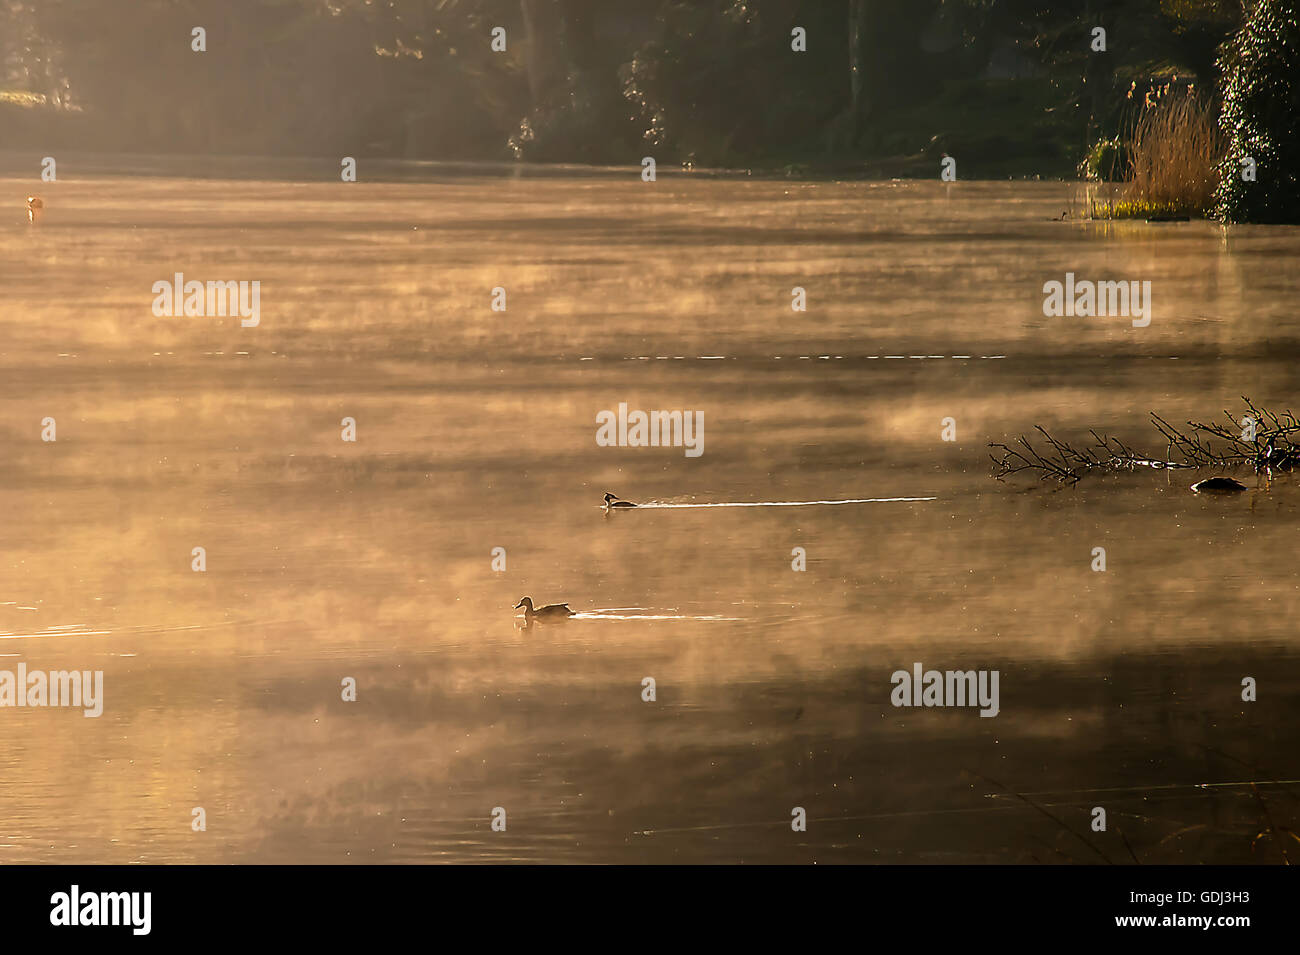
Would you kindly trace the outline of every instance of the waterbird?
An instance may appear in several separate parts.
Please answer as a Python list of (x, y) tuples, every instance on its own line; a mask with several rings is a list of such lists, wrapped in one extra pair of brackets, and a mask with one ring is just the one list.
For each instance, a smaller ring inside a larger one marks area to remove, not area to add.
[(44, 206), (43, 200), (38, 196), (27, 196), (26, 199), (29, 222), (34, 222), (37, 217), (43, 212)]
[(514, 609), (525, 608), (525, 619), (539, 618), (546, 619), (566, 618), (573, 615), (573, 611), (568, 607), (567, 603), (548, 605), (535, 609), (531, 597), (524, 596)]
[(1190, 486), (1194, 492), (1203, 493), (1225, 494), (1238, 493), (1247, 490), (1246, 486), (1231, 478), (1221, 476), (1217, 476), (1199, 482)]
[(1293, 450), (1275, 447), (1276, 437), (1270, 436), (1263, 456), (1256, 469), (1275, 469), (1281, 471), (1288, 471), (1300, 469), (1300, 454)]
[(637, 507), (636, 503), (618, 499), (616, 495), (606, 492), (604, 495), (604, 505), (607, 509), (611, 507), (618, 508), (620, 507), (625, 508)]

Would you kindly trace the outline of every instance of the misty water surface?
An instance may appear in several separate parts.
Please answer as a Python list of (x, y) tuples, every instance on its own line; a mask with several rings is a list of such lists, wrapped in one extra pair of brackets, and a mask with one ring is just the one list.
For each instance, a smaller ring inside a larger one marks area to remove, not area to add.
[[(1160, 454), (1146, 417), (1214, 418), (1244, 395), (1278, 410), (1296, 407), (1300, 229), (1057, 221), (1073, 187), (1044, 183), (812, 183), (569, 170), (543, 177), (417, 169), (385, 182), (269, 178), (253, 166), (202, 179), (181, 160), (152, 176), (87, 172), (61, 159), (59, 183), (0, 178), (0, 488), (0, 667), (103, 669), (104, 716), (61, 709), (0, 709), (0, 861), (9, 862), (1220, 862), (1280, 862), (1300, 794), (1300, 586), (1295, 561), (1300, 489), (1288, 475), (1231, 499), (1193, 496), (1186, 471), (1088, 479), (1072, 490), (992, 480), (987, 446), (1043, 425), (1072, 439), (1102, 429)], [(890, 675), (917, 662), (934, 669), (998, 669), (1001, 712), (892, 707)], [(1041, 285), (1065, 275), (1153, 282), (1153, 320), (1044, 318)], [(632, 408), (703, 411), (705, 451), (597, 447), (594, 416), (623, 402)], [(179, 271), (188, 278), (261, 281), (261, 320), (154, 317), (152, 284)], [(600, 510), (605, 490), (635, 501), (706, 503), (934, 497), (839, 506)], [(629, 608), (526, 630), (511, 608), (524, 595), (586, 611)], [(29, 228), (21, 198), (43, 194), (46, 218)], [(1091, 807), (1107, 808), (1108, 832), (1090, 832)], [(1259, 680), (1259, 702), (1241, 702), (1242, 677)], [(808, 312), (790, 310), (792, 287), (807, 289)], [(507, 809), (508, 831), (490, 831), (492, 808)], [(790, 831), (794, 806), (808, 810), (807, 832)], [(357, 443), (340, 440), (342, 418), (356, 419)], [(195, 546), (207, 549), (207, 572), (190, 570)], [(343, 678), (357, 680), (357, 702), (340, 700)], [(1091, 571), (1094, 547), (1107, 549), (1107, 572)], [(57, 420), (57, 442), (40, 440), (44, 417)], [(791, 570), (793, 547), (807, 550), (807, 572)], [(507, 289), (507, 312), (489, 308), (496, 286)], [(191, 831), (192, 808), (206, 809), (207, 831)], [(640, 699), (645, 676), (657, 680), (657, 702)], [(492, 571), (492, 548), (506, 548), (506, 572)]]

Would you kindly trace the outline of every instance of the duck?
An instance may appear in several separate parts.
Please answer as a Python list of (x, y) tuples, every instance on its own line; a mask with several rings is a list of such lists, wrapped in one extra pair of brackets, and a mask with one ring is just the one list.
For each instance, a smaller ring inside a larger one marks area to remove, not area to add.
[(638, 506), (635, 503), (628, 501), (618, 499), (616, 495), (606, 492), (604, 495), (604, 506), (607, 508), (630, 508)]
[(37, 217), (43, 212), (44, 206), (43, 200), (38, 196), (27, 196), (26, 199), (29, 222), (34, 222)]
[(525, 596), (519, 602), (514, 609), (524, 608), (526, 619), (540, 618), (545, 619), (563, 619), (574, 615), (573, 611), (568, 607), (567, 603), (547, 605), (535, 609), (531, 597)]
[(1221, 476), (1217, 476), (1196, 483), (1191, 486), (1191, 490), (1198, 493), (1205, 493), (1224, 494), (1237, 493), (1247, 490), (1246, 486), (1231, 478)]
[(1279, 471), (1289, 471), (1300, 469), (1300, 454), (1293, 450), (1276, 447), (1276, 438), (1271, 436), (1266, 446), (1264, 454), (1256, 469), (1275, 469)]

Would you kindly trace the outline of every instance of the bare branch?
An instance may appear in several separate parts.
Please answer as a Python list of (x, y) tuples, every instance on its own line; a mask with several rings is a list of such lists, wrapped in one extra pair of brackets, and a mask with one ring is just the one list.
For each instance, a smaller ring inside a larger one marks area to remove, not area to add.
[(1149, 413), (1153, 426), (1166, 443), (1166, 455), (1159, 459), (1124, 444), (1120, 439), (1089, 430), (1093, 444), (1079, 448), (1050, 434), (1043, 426), (1034, 426), (1046, 446), (1041, 449), (1023, 435), (1017, 437), (1014, 448), (1004, 444), (990, 444), (990, 448), (1002, 451), (1001, 456), (991, 455), (997, 480), (1025, 471), (1037, 473), (1040, 479), (1072, 485), (1092, 471), (1114, 472), (1146, 467), (1157, 469), (1233, 468), (1250, 465), (1257, 471), (1300, 470), (1300, 420), (1289, 410), (1279, 414), (1258, 407), (1244, 395), (1242, 401), (1255, 426), (1251, 441), (1231, 411), (1222, 411), (1229, 424), (1188, 421), (1184, 431), (1154, 412)]

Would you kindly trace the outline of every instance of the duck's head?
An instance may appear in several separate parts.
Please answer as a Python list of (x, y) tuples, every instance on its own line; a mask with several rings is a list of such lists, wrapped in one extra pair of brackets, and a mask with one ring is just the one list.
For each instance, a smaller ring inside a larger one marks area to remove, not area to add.
[(533, 605), (531, 597), (525, 596), (520, 601), (514, 608), (515, 609), (523, 608), (527, 611), (533, 611)]
[(27, 196), (26, 200), (29, 207), (36, 209), (43, 208), (43, 202), (41, 198), (37, 196)]
[(616, 500), (618, 500), (617, 496), (607, 492), (604, 495), (604, 500), (607, 505)]

